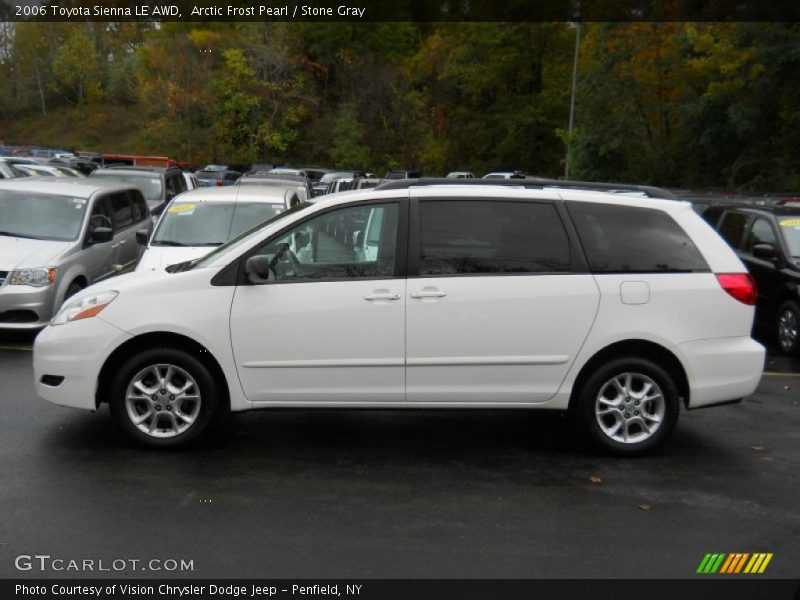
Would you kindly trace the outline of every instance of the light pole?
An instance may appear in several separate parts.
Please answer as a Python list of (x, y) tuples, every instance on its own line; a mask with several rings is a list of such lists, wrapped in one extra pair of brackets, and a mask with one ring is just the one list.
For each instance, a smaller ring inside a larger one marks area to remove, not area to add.
[(571, 25), (576, 31), (573, 66), (571, 95), (570, 104), (569, 118), (567, 142), (567, 152), (565, 164), (565, 179), (569, 179), (570, 173), (571, 154), (572, 146), (572, 135), (574, 124), (574, 116), (577, 80), (577, 73), (579, 52), (580, 36), (580, 21), (574, 21)]

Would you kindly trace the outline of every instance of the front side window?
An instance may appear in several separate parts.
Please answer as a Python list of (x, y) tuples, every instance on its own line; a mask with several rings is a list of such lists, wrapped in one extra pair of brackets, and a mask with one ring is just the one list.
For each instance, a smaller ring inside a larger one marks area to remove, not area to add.
[(768, 244), (777, 249), (779, 246), (777, 237), (770, 223), (765, 218), (757, 218), (753, 225), (748, 236), (748, 241), (746, 247), (748, 252), (752, 254), (754, 246), (758, 244)]
[(569, 211), (574, 221), (592, 272), (599, 273), (707, 272), (709, 268), (696, 246), (674, 219), (663, 210), (628, 206), (583, 202), (568, 203)]
[(133, 223), (133, 215), (131, 206), (127, 192), (123, 192), (110, 195), (109, 199), (111, 206), (115, 228), (120, 229), (127, 227)]
[(570, 271), (570, 253), (568, 237), (556, 209), (553, 204), (514, 201), (432, 200), (420, 202), (420, 237), (419, 276), (432, 276), (468, 274), (550, 273)]
[(397, 203), (388, 203), (347, 207), (323, 213), (300, 224), (257, 250), (255, 254), (266, 255), (273, 257), (275, 282), (290, 282), (351, 279), (356, 278), (389, 278), (394, 274), (396, 244), (399, 208)]

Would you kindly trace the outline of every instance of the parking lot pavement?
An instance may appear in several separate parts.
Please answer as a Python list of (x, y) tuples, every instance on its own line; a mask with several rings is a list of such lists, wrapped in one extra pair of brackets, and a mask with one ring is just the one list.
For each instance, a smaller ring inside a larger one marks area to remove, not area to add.
[[(682, 413), (675, 435), (659, 453), (635, 460), (597, 457), (559, 415), (528, 411), (268, 411), (237, 415), (227, 433), (200, 447), (180, 452), (155, 452), (132, 447), (114, 430), (106, 409), (94, 414), (50, 405), (34, 396), (30, 352), (0, 349), (3, 417), (0, 421), (0, 452), (3, 473), (0, 499), (0, 577), (42, 576), (15, 571), (13, 560), (19, 554), (43, 553), (68, 559), (181, 558), (194, 560), (194, 577), (691, 577), (706, 552), (774, 552), (765, 576), (797, 577), (800, 563), (800, 508), (797, 503), (797, 474), (800, 463), (800, 378), (792, 374), (766, 375), (755, 395), (738, 405)], [(800, 373), (797, 361), (777, 360), (777, 368)], [(170, 575), (150, 571), (140, 576)]]

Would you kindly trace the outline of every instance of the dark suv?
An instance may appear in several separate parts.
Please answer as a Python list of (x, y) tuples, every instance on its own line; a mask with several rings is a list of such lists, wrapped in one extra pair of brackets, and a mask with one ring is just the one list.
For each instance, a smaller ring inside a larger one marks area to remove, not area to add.
[(715, 206), (706, 210), (703, 216), (736, 251), (756, 281), (758, 289), (756, 319), (772, 328), (780, 348), (786, 354), (800, 354), (800, 335), (798, 330), (800, 323), (800, 207), (772, 206)]
[(186, 181), (181, 170), (176, 168), (121, 166), (115, 166), (95, 170), (91, 173), (91, 177), (100, 177), (112, 179), (130, 184), (140, 189), (146, 200), (151, 214), (155, 216), (159, 215), (170, 201), (177, 195), (187, 190)]

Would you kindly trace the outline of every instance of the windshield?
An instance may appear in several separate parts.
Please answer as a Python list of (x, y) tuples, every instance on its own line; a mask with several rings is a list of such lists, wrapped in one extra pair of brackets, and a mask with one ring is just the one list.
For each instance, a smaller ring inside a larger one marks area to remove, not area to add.
[(781, 218), (777, 220), (784, 234), (784, 235), (790, 254), (793, 258), (800, 258), (800, 217), (791, 217), (789, 218)]
[(76, 239), (79, 234), (88, 202), (86, 198), (36, 193), (24, 191), (0, 190), (0, 235), (45, 240), (68, 241)]
[(152, 246), (219, 246), (248, 229), (254, 224), (260, 224), (274, 217), (282, 211), (284, 204), (275, 204), (252, 202), (239, 202), (211, 203), (201, 202), (181, 202), (171, 204), (165, 215), (161, 220), (153, 237)]
[(127, 173), (120, 171), (98, 171), (91, 173), (91, 177), (102, 177), (132, 184), (140, 190), (144, 196), (146, 200), (160, 202), (163, 197), (162, 190), (163, 188), (161, 179), (158, 174), (142, 173), (138, 174), (134, 173)]
[(220, 171), (213, 171), (203, 170), (195, 173), (195, 176), (199, 179), (209, 180), (210, 179), (222, 179), (224, 173)]
[(229, 241), (197, 261), (191, 268), (204, 268), (209, 266), (214, 262), (227, 255), (230, 256), (239, 248), (248, 244), (253, 238), (258, 237), (263, 228), (298, 212), (312, 205), (306, 203), (300, 203), (262, 223), (243, 232), (236, 237), (231, 238)]

